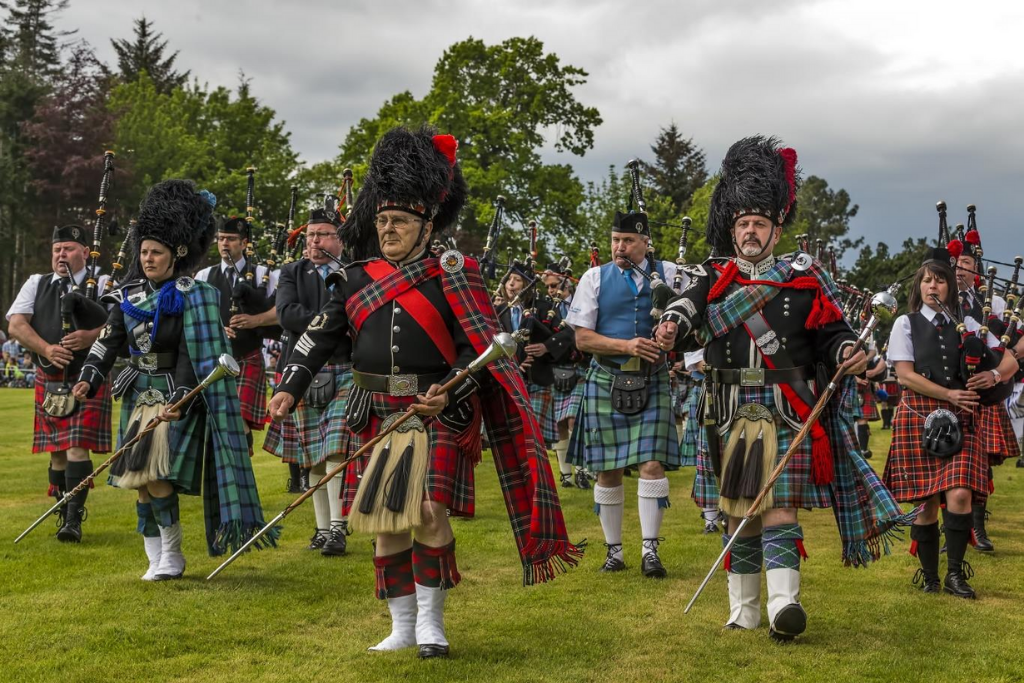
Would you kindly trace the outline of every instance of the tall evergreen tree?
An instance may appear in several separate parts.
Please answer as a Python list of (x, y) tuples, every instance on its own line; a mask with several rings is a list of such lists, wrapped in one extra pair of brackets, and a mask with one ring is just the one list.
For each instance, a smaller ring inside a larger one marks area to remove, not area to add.
[(682, 212), (688, 209), (691, 198), (696, 190), (703, 186), (708, 179), (705, 152), (694, 143), (692, 138), (684, 138), (674, 122), (666, 128), (662, 128), (651, 149), (655, 156), (654, 164), (643, 162), (643, 168), (651, 184), (660, 195), (670, 198), (675, 212)]
[(126, 39), (112, 39), (111, 43), (118, 56), (118, 66), (121, 78), (127, 82), (133, 82), (138, 79), (140, 72), (146, 71), (156, 87), (158, 92), (164, 94), (186, 84), (191, 71), (177, 72), (174, 68), (174, 63), (180, 51), (176, 51), (165, 59), (164, 55), (167, 47), (167, 40), (161, 40), (163, 34), (153, 32), (153, 24), (143, 16), (135, 21), (134, 32), (134, 41), (130, 42)]

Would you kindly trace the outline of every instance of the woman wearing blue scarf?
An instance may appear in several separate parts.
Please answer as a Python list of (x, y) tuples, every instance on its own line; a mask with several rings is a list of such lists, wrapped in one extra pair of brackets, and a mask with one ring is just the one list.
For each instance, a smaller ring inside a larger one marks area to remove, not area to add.
[[(181, 411), (168, 410), (216, 366), (219, 355), (231, 350), (220, 323), (217, 290), (188, 276), (208, 249), (216, 230), (213, 211), (217, 199), (207, 191), (197, 192), (192, 181), (167, 180), (152, 187), (142, 202), (132, 242), (134, 261), (122, 286), (111, 295), (113, 306), (106, 326), (91, 350), (73, 392), (80, 399), (93, 394), (126, 346), (130, 362), (114, 382), (114, 397), (123, 400), (118, 445), (129, 440), (152, 419), (158, 416), (163, 422), (111, 466), (110, 485), (138, 490), (138, 530), (143, 536), (150, 569), (141, 578), (156, 581), (180, 578), (185, 571), (178, 494), (203, 495), (208, 549), (212, 556), (236, 549), (265, 524), (251, 467), (233, 377), (214, 383)], [(269, 543), (275, 543), (276, 533), (263, 538)]]

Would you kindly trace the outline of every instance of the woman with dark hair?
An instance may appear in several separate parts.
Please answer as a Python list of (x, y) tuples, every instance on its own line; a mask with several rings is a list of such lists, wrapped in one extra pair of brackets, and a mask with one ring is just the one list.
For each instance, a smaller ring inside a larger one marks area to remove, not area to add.
[[(911, 551), (922, 563), (913, 580), (925, 593), (944, 591), (961, 598), (975, 599), (975, 592), (968, 582), (974, 571), (964, 559), (972, 528), (972, 495), (989, 492), (989, 468), (981, 448), (979, 429), (980, 392), (993, 386), (999, 377), (989, 370), (969, 375), (962, 357), (959, 320), (951, 320), (943, 309), (954, 314), (959, 310), (955, 277), (947, 250), (940, 248), (918, 269), (909, 297), (909, 313), (896, 319), (888, 344), (888, 357), (904, 390), (893, 423), (893, 437), (883, 481), (899, 502), (924, 502), (913, 526)], [(938, 513), (942, 502), (947, 548), (947, 573), (941, 583), (938, 575), (939, 541)], [(975, 332), (982, 326), (968, 316), (962, 322), (967, 332)], [(1006, 356), (1000, 366), (1013, 362), (1012, 356)]]
[[(204, 495), (207, 544), (212, 556), (238, 547), (265, 524), (252, 471), (233, 377), (215, 382), (183, 409), (171, 411), (172, 407), (216, 367), (219, 356), (230, 350), (220, 319), (217, 290), (188, 276), (208, 249), (215, 231), (214, 196), (206, 191), (197, 192), (192, 181), (168, 180), (153, 186), (142, 201), (132, 242), (133, 261), (123, 284), (109, 296), (113, 306), (108, 321), (90, 351), (73, 392), (81, 401), (95, 393), (113, 366), (117, 355), (127, 346), (130, 361), (113, 383), (113, 397), (123, 399), (118, 444), (128, 441), (155, 417), (162, 423), (110, 466), (110, 485), (138, 490), (138, 530), (143, 536), (149, 567), (142, 580), (157, 581), (181, 578), (186, 564), (181, 549), (178, 494)], [(263, 538), (274, 545), (277, 530)]]

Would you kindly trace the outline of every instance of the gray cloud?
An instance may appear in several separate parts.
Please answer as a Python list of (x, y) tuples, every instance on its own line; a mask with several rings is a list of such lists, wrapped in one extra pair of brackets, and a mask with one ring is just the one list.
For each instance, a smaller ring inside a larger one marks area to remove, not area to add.
[[(252, 79), (254, 93), (286, 121), (295, 147), (308, 163), (333, 157), (349, 126), (373, 114), (386, 99), (406, 89), (421, 97), (429, 87), (433, 67), (447, 46), (470, 35), (492, 44), (516, 35), (536, 35), (565, 62), (589, 71), (589, 81), (577, 93), (582, 101), (599, 109), (605, 122), (596, 132), (595, 148), (583, 158), (548, 153), (549, 159), (572, 163), (583, 180), (600, 180), (609, 165), (647, 154), (658, 129), (673, 120), (705, 149), (713, 171), (731, 142), (750, 133), (773, 133), (798, 149), (805, 172), (825, 177), (833, 187), (845, 187), (861, 208), (853, 230), (869, 240), (899, 244), (906, 236), (935, 236), (934, 201), (945, 198), (955, 219), (974, 201), (987, 253), (1008, 259), (1023, 250), (1015, 205), (1024, 177), (1021, 113), (1024, 109), (1024, 67), (1011, 51), (1004, 72), (984, 75), (964, 86), (941, 82), (939, 66), (926, 61), (904, 66), (870, 39), (811, 17), (825, 5), (815, 0), (787, 3), (784, 9), (762, 0), (626, 3), (595, 0), (525, 0), (512, 4), (466, 0), (311, 2), (116, 2), (112, 0), (75, 0), (58, 22), (91, 42), (105, 60), (112, 62), (111, 33), (130, 38), (132, 20), (144, 12), (180, 54), (179, 63), (208, 84), (234, 87), (240, 68)], [(886, 21), (914, 21), (911, 14), (887, 17)]]

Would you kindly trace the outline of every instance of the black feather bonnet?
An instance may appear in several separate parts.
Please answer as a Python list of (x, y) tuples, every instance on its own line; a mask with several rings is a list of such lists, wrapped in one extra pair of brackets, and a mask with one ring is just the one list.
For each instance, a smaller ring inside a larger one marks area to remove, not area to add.
[(175, 258), (174, 267), (175, 275), (190, 275), (203, 257), (213, 240), (217, 229), (213, 214), (217, 198), (207, 190), (197, 191), (194, 182), (189, 180), (165, 180), (154, 185), (150, 188), (141, 203), (136, 225), (135, 245), (133, 252), (137, 265), (142, 241), (149, 239), (157, 241), (169, 248)]

